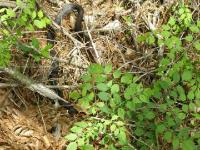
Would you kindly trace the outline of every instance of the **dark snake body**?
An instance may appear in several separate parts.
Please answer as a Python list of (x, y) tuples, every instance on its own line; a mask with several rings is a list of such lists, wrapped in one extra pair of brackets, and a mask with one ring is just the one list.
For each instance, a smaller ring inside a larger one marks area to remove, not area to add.
[[(68, 15), (72, 12), (77, 11), (77, 18), (75, 24), (75, 26), (73, 30), (76, 32), (82, 31), (82, 24), (84, 11), (82, 7), (80, 5), (76, 4), (65, 4), (62, 9), (57, 16), (56, 15), (55, 22), (59, 25), (61, 25), (62, 18)], [(57, 78), (59, 74), (59, 62), (55, 60), (52, 63), (48, 77), (50, 80), (50, 84), (53, 85), (57, 85), (57, 81), (53, 78)], [(54, 39), (55, 41), (55, 30), (52, 28), (50, 26), (47, 35), (48, 43), (52, 44), (53, 45), (55, 44)], [(63, 101), (59, 101), (59, 105), (60, 104), (66, 108), (68, 109), (70, 114), (75, 114), (79, 112), (72, 106), (68, 102), (64, 103)], [(55, 92), (61, 97), (63, 97), (62, 91), (58, 89), (55, 89)], [(53, 57), (55, 57), (56, 53), (55, 49), (51, 50), (50, 55)], [(79, 37), (83, 37), (83, 34), (81, 33), (78, 34)]]

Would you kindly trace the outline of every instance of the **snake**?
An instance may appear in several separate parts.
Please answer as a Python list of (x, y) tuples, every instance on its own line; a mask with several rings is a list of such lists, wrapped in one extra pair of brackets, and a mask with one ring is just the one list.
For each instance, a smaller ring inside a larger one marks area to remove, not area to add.
[[(62, 8), (61, 10), (56, 17), (54, 21), (56, 24), (61, 25), (62, 20), (63, 18), (71, 13), (76, 11), (77, 13), (77, 15), (74, 28), (73, 30), (74, 32), (78, 32), (82, 31), (82, 24), (84, 12), (84, 10), (81, 5), (72, 3), (70, 4), (65, 4)], [(57, 81), (54, 79), (58, 77), (60, 71), (59, 63), (57, 60), (53, 60), (52, 64), (51, 65), (49, 73), (48, 78), (50, 81), (50, 85), (57, 85)], [(55, 44), (56, 31), (51, 27), (48, 28), (47, 37), (47, 42), (54, 46)], [(70, 114), (75, 114), (79, 112), (70, 104), (70, 103), (66, 101), (66, 103), (62, 101), (59, 101), (59, 104), (67, 109), (69, 109), (68, 110)], [(55, 89), (56, 94), (57, 94), (61, 97), (63, 97), (62, 91), (59, 89)], [(53, 57), (55, 57), (56, 53), (55, 49), (52, 49), (50, 52), (50, 56)], [(83, 33), (78, 33), (78, 34), (77, 38), (81, 38), (83, 37)]]

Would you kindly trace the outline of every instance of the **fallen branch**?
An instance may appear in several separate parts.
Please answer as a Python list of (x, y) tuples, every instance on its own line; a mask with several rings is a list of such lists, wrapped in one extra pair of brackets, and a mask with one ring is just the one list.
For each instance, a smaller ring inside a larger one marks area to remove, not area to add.
[(15, 79), (19, 81), (23, 84), (25, 85), (25, 87), (34, 92), (36, 92), (43, 96), (53, 100), (56, 102), (57, 101), (61, 101), (65, 103), (65, 104), (67, 103), (71, 105), (71, 104), (64, 99), (59, 96), (53, 91), (44, 85), (40, 83), (37, 83), (28, 77), (24, 75), (18, 71), (15, 70), (11, 68), (1, 68), (1, 71), (5, 72), (12, 76)]

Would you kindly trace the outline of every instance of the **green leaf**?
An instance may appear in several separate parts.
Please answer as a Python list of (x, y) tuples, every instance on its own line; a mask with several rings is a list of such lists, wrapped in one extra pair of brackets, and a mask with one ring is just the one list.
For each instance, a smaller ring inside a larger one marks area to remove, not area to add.
[(81, 77), (84, 82), (88, 82), (92, 80), (91, 74), (85, 74)]
[(125, 124), (125, 123), (121, 121), (116, 121), (118, 122), (115, 122), (117, 126), (124, 126)]
[(43, 17), (43, 19), (47, 25), (50, 24), (51, 24), (51, 20), (49, 18), (45, 17)]
[(192, 31), (190, 32), (197, 33), (199, 32), (199, 29), (196, 25), (192, 25), (188, 28)]
[(147, 95), (141, 94), (139, 96), (140, 101), (146, 103), (150, 102), (149, 101), (148, 97), (146, 96)]
[(101, 100), (106, 101), (110, 99), (110, 94), (105, 92), (100, 92), (99, 91), (98, 96), (100, 99)]
[(33, 38), (32, 41), (32, 46), (37, 49), (39, 49), (40, 44), (38, 40), (39, 39)]
[(111, 79), (107, 84), (108, 87), (111, 88), (112, 84), (113, 81)]
[(183, 112), (188, 113), (188, 109), (189, 109), (188, 105), (184, 104), (183, 104), (182, 108)]
[(1, 8), (0, 10), (0, 14), (1, 13), (5, 12), (7, 8)]
[(33, 21), (36, 17), (36, 11), (33, 11), (31, 17)]
[(191, 35), (187, 35), (185, 38), (186, 41), (188, 42), (192, 42), (193, 38), (193, 36)]
[(134, 93), (133, 94), (134, 89), (131, 87), (127, 87), (124, 92), (124, 98), (127, 100), (131, 99), (131, 97), (132, 97)]
[(189, 105), (189, 109), (190, 111), (194, 111), (196, 107), (197, 106), (193, 103), (190, 103)]
[(15, 11), (9, 8), (10, 9), (6, 9), (6, 12), (8, 16), (12, 18), (16, 16), (16, 15)]
[(87, 98), (82, 98), (80, 99), (79, 99), (78, 103), (82, 108), (87, 109), (91, 106), (90, 105), (89, 102)]
[(88, 67), (88, 72), (92, 74), (98, 74), (103, 73), (103, 67), (99, 64), (93, 64)]
[(129, 110), (134, 111), (136, 106), (135, 102), (132, 100), (131, 101), (127, 101), (126, 106)]
[(175, 123), (174, 119), (169, 117), (169, 119), (168, 117), (166, 124), (167, 122), (168, 127), (171, 127), (175, 125)]
[(47, 45), (43, 48), (42, 48), (40, 52), (41, 52), (42, 56), (46, 58), (49, 58), (49, 50), (52, 46), (49, 44)]
[(175, 97), (173, 98), (177, 98), (178, 95), (176, 90), (172, 90), (171, 92), (170, 90), (170, 96)]
[(120, 78), (121, 74), (121, 71), (120, 70), (116, 70), (113, 74), (113, 77), (116, 78)]
[(70, 132), (78, 133), (82, 133), (82, 131), (83, 131), (81, 127), (75, 126), (73, 126), (70, 130), (72, 131)]
[(111, 124), (113, 122), (110, 120), (104, 120), (104, 125), (106, 126)]
[(44, 22), (43, 22), (39, 20), (34, 20), (34, 25), (39, 28), (41, 29), (47, 26), (46, 25)]
[(136, 41), (140, 43), (145, 41), (146, 39), (145, 35), (138, 35)]
[(144, 130), (141, 128), (139, 127), (138, 126), (134, 132), (136, 135), (140, 137), (144, 134)]
[(185, 92), (182, 86), (178, 85), (176, 88), (179, 94), (181, 100), (184, 101), (186, 100), (186, 97)]
[(107, 74), (111, 73), (112, 69), (112, 64), (107, 64), (104, 69), (104, 73)]
[(108, 146), (108, 150), (117, 150), (114, 146), (113, 144), (112, 144)]
[(176, 19), (174, 17), (170, 17), (169, 22), (168, 20), (168, 24), (170, 24), (172, 26), (176, 24)]
[(117, 126), (114, 124), (113, 123), (110, 127), (111, 132), (114, 132), (116, 130)]
[(104, 105), (104, 106), (100, 108), (101, 112), (106, 113), (108, 115), (110, 115), (111, 111), (111, 109), (106, 105)]
[(18, 46), (18, 48), (24, 52), (25, 54), (28, 53), (29, 53), (33, 51), (34, 50), (25, 44), (23, 44), (19, 43)]
[(92, 89), (92, 84), (90, 83), (85, 82), (87, 83), (83, 83), (81, 87), (82, 89), (82, 96), (86, 96), (88, 91)]
[(189, 100), (193, 100), (195, 96), (194, 93), (195, 92), (191, 90), (189, 91), (187, 96)]
[(180, 8), (178, 12), (180, 13), (178, 14), (183, 14), (184, 12), (184, 8)]
[(180, 74), (177, 72), (176, 71), (173, 75), (173, 81), (178, 82), (180, 81)]
[(77, 147), (77, 143), (76, 142), (72, 142), (67, 145), (67, 150), (77, 150), (78, 148)]
[(101, 141), (101, 144), (104, 145), (108, 144), (110, 140), (110, 136), (106, 135), (105, 135)]
[(186, 81), (190, 81), (192, 78), (192, 72), (188, 70), (185, 70), (182, 75), (182, 80)]
[(97, 113), (97, 107), (91, 107), (89, 110), (89, 114), (91, 114), (96, 115)]
[(132, 101), (136, 104), (142, 103), (141, 102), (141, 100), (137, 97), (133, 97)]
[(172, 138), (172, 132), (170, 131), (168, 131), (164, 133), (164, 137), (163, 137), (167, 142), (171, 142)]
[(11, 52), (9, 48), (9, 44), (3, 40), (1, 41), (0, 42), (0, 67), (4, 66), (2, 67), (4, 67), (9, 64), (11, 57), (11, 53), (10, 55)]
[(69, 141), (73, 141), (77, 139), (77, 135), (73, 133), (68, 134), (66, 137), (65, 135), (65, 139), (67, 139)]
[(193, 44), (193, 45), (196, 49), (196, 50), (200, 51), (200, 41), (198, 40), (199, 41), (195, 41)]
[(93, 101), (95, 94), (94, 96), (94, 92), (90, 92), (85, 98), (87, 98), (88, 103), (89, 102)]
[(78, 100), (81, 96), (78, 91), (74, 91), (70, 93), (69, 96), (71, 98), (74, 100)]
[(75, 125), (80, 127), (84, 128), (88, 127), (88, 123), (83, 121), (79, 122), (76, 122)]
[(122, 119), (126, 118), (125, 117), (125, 110), (122, 108), (118, 108), (118, 116)]
[(156, 129), (157, 133), (163, 133), (164, 132), (166, 128), (164, 124), (160, 124), (156, 126)]
[(35, 62), (39, 62), (41, 59), (41, 57), (40, 56), (36, 54), (37, 55), (33, 55), (34, 60)]
[(105, 105), (105, 103), (103, 102), (97, 102), (96, 105), (101, 108), (102, 107), (106, 106)]
[(103, 83), (99, 83), (98, 85), (97, 83), (97, 89), (104, 92), (108, 90), (109, 89), (107, 85), (108, 84)]
[(16, 0), (17, 7), (18, 6), (21, 8), (25, 7), (24, 6), (24, 2), (23, 4), (22, 0)]
[(172, 142), (173, 148), (173, 150), (175, 150), (179, 149), (179, 143), (180, 145), (179, 140), (178, 138), (174, 138)]
[(44, 16), (42, 11), (40, 10), (39, 9), (38, 16), (40, 19)]
[(125, 73), (122, 77), (121, 79), (121, 83), (128, 84), (132, 83), (133, 76), (131, 76), (133, 75), (129, 73)]
[(95, 79), (94, 77), (95, 81), (95, 82), (100, 83), (105, 82), (107, 80), (107, 76), (105, 75), (100, 74), (96, 74)]
[(84, 138), (80, 138), (78, 139), (77, 140), (78, 146), (82, 146), (86, 143), (85, 142)]
[(183, 120), (183, 118), (184, 120), (186, 116), (185, 113), (178, 113), (177, 115), (179, 119)]
[(155, 43), (155, 37), (152, 35), (151, 35), (146, 39), (147, 41), (147, 43), (151, 45)]
[(112, 84), (111, 91), (112, 95), (114, 93), (118, 93), (120, 89), (119, 90), (119, 85), (118, 84), (114, 84), (113, 86)]
[(119, 129), (118, 128), (114, 131), (114, 135), (117, 136), (119, 135)]
[(115, 115), (113, 115), (111, 120), (114, 121), (112, 120), (116, 120), (120, 117), (119, 116)]
[(81, 150), (95, 150), (93, 146), (91, 145), (84, 145)]
[(151, 120), (155, 118), (155, 115), (153, 111), (145, 111), (144, 114), (146, 119)]
[(131, 16), (122, 16), (122, 17), (126, 22), (127, 25), (130, 26), (132, 25), (133, 20)]
[(164, 38), (169, 38), (171, 34), (169, 31), (162, 31), (161, 34)]
[(125, 130), (124, 128), (120, 128), (118, 136), (119, 142), (120, 144), (124, 145), (128, 143), (128, 142)]
[(198, 90), (200, 89), (196, 90), (195, 95), (196, 99), (200, 99), (200, 90)]
[(163, 29), (168, 31), (169, 30), (172, 28), (168, 25), (162, 25), (162, 27)]
[(167, 89), (170, 85), (170, 81), (166, 80), (162, 80), (164, 81), (160, 81), (159, 83), (162, 89)]
[(185, 150), (196, 150), (196, 147), (194, 143), (191, 139), (187, 139), (189, 140), (184, 140), (183, 143), (182, 149)]
[(116, 92), (113, 96), (113, 100), (115, 104), (115, 105), (119, 105), (121, 102), (121, 98), (119, 94), (117, 93)]

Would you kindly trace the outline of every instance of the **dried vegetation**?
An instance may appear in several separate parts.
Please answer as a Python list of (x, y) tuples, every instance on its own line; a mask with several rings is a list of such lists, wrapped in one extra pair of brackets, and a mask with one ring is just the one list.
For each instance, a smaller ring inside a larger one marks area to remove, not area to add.
[[(157, 63), (159, 47), (152, 48), (148, 48), (143, 45), (139, 45), (136, 41), (136, 36), (149, 30), (153, 30), (165, 23), (170, 15), (170, 10), (172, 5), (176, 5), (176, 0), (172, 0), (166, 1), (162, 6), (157, 0), (136, 1), (126, 0), (122, 1), (100, 0), (96, 1), (82, 0), (75, 1), (82, 5), (85, 11), (85, 26), (84, 31), (91, 35), (96, 56), (99, 56), (99, 61), (103, 64), (112, 63), (115, 68), (121, 68), (133, 72), (141, 77), (142, 81), (147, 84), (151, 81), (151, 75), (154, 70)], [(7, 149), (61, 149), (65, 142), (62, 138), (67, 132), (68, 129), (73, 122), (80, 118), (80, 116), (71, 117), (64, 108), (56, 110), (50, 101), (20, 86), (16, 83), (10, 84), (13, 80), (6, 76), (1, 74), (0, 81), (8, 84), (0, 84), (0, 103), (1, 107), (0, 114), (0, 148)], [(68, 91), (78, 84), (80, 75), (85, 71), (85, 69), (91, 62), (85, 50), (85, 44), (78, 46), (72, 41), (61, 33), (58, 33), (56, 39), (57, 43), (54, 47), (57, 52), (57, 56), (65, 62), (60, 64), (63, 70), (63, 74), (58, 78), (59, 84), (64, 91), (65, 99), (68, 99)], [(47, 76), (51, 61), (43, 60), (40, 65), (34, 63), (29, 56), (26, 60), (21, 60), (21, 54), (16, 54), (12, 62), (13, 66), (20, 66), (22, 71), (33, 79), (40, 83), (48, 84)], [(48, 1), (41, 1), (42, 10), (53, 19), (64, 2), (60, 0), (56, 5)], [(46, 31), (36, 31), (32, 33), (27, 33), (23, 40), (29, 40), (29, 37), (33, 36), (39, 39), (44, 46), (46, 43)], [(73, 37), (73, 32), (70, 31), (73, 25), (69, 24), (74, 21), (70, 17), (65, 19), (62, 24)], [(195, 3), (191, 6), (199, 16), (199, 11)], [(126, 22), (125, 16), (129, 16), (132, 20), (130, 24)]]

